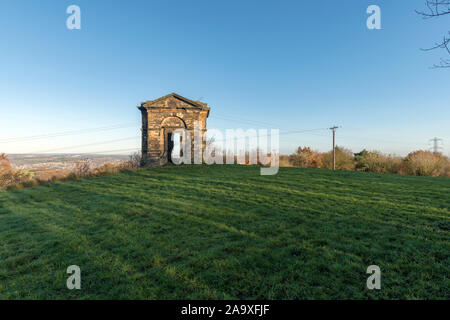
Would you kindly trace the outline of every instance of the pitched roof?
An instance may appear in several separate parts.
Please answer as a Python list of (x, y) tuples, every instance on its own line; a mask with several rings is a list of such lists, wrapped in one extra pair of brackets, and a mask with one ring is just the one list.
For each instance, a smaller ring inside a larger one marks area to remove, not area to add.
[(175, 93), (171, 93), (169, 94), (154, 100), (149, 100), (145, 102), (141, 103), (141, 107), (138, 107), (139, 109), (144, 108), (159, 107), (159, 102), (161, 102), (172, 97), (182, 101), (190, 105), (195, 108), (201, 108), (199, 109), (209, 110), (208, 106), (207, 108), (207, 103), (199, 102), (201, 101), (191, 100)]

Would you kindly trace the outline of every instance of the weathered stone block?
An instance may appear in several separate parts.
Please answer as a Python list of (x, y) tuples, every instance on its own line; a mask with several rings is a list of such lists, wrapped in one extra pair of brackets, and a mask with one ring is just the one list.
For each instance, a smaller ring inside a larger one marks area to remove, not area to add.
[[(195, 121), (200, 121), (204, 137), (206, 133), (206, 120), (209, 115), (210, 109), (205, 103), (188, 99), (177, 94), (172, 93), (158, 99), (144, 102), (137, 108), (141, 110), (142, 120), (142, 165), (162, 165), (170, 161), (170, 155), (172, 150), (171, 135), (175, 130), (180, 128), (187, 129), (191, 136), (191, 150), (194, 150), (194, 136), (193, 134)], [(203, 143), (203, 149), (205, 144)]]

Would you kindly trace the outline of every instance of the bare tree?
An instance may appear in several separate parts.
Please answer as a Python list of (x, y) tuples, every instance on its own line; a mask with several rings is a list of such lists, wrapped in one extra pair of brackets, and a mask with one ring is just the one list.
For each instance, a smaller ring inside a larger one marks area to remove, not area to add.
[(92, 165), (92, 163), (90, 159), (86, 158), (84, 159), (82, 159), (76, 162), (74, 170), (73, 170), (75, 174), (82, 176), (86, 175), (90, 172)]
[(131, 155), (130, 154), (129, 163), (131, 167), (132, 168), (139, 168), (141, 166), (142, 162), (142, 156), (140, 152), (136, 152)]
[[(425, 19), (429, 19), (439, 17), (446, 15), (450, 15), (450, 0), (428, 0), (424, 3), (428, 9), (427, 11), (420, 11), (416, 10), (416, 13), (420, 15)], [(439, 42), (435, 43), (435, 45), (429, 48), (421, 50), (428, 51), (438, 49), (444, 49), (450, 57), (450, 30), (447, 35), (444, 35), (443, 39)], [(436, 68), (450, 68), (450, 59), (446, 58), (442, 58), (439, 64), (434, 64), (433, 67)]]

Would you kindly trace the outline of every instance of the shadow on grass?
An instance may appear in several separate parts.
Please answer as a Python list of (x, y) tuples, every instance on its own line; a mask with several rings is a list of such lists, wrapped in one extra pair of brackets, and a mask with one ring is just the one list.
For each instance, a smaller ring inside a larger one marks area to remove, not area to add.
[[(435, 224), (445, 224), (446, 210), (441, 210), (442, 217), (423, 214), (423, 206), (412, 206), (386, 201), (372, 201), (358, 191), (365, 184), (353, 182), (354, 196), (341, 195), (338, 187), (328, 187), (329, 193), (317, 192), (340, 181), (323, 183), (320, 173), (309, 181), (295, 180), (309, 176), (307, 171), (281, 173), (274, 179), (254, 177), (255, 170), (244, 167), (210, 170), (183, 167), (147, 170), (2, 193), (0, 199), (5, 206), (5, 214), (0, 215), (0, 231), (6, 267), (0, 275), (13, 290), (6, 290), (6, 297), (103, 298), (173, 299), (180, 298), (279, 298), (283, 299), (308, 298), (391, 298), (420, 297), (425, 294), (437, 297), (446, 296), (441, 282), (448, 270), (444, 265), (448, 258), (448, 233), (437, 230)], [(365, 287), (365, 267), (375, 262), (382, 266), (386, 289), (381, 292), (368, 292)], [(65, 289), (65, 267), (78, 262), (82, 270), (84, 290), (74, 293)], [(15, 261), (10, 260), (19, 249), (29, 258), (17, 257)], [(411, 214), (396, 214), (395, 210), (409, 210)], [(411, 279), (416, 280), (411, 290)]]

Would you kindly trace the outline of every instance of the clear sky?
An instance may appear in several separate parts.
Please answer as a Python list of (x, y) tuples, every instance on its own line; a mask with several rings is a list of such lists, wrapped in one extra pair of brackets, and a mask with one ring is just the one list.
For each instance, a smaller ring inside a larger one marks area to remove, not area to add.
[[(444, 51), (424, 52), (419, 49), (431, 46), (450, 30), (450, 17), (424, 21), (413, 10), (423, 8), (424, 0), (270, 1), (253, 0), (227, 1), (172, 1), (104, 1), (96, 0), (46, 1), (4, 0), (0, 9), (0, 152), (25, 153), (46, 151), (65, 152), (83, 152), (140, 149), (140, 114), (136, 107), (142, 101), (151, 100), (172, 92), (208, 103), (212, 110), (207, 127), (224, 130), (228, 128), (279, 128), (282, 132), (326, 128), (334, 124), (342, 126), (337, 135), (337, 143), (356, 152), (364, 148), (403, 155), (413, 150), (429, 148), (428, 140), (436, 136), (444, 139), (444, 154), (450, 154), (450, 69), (429, 69), (445, 55)], [(291, 153), (298, 145), (306, 145), (323, 152), (331, 148), (331, 131), (323, 129), (302, 133), (280, 135), (281, 153)], [(66, 8), (73, 3), (81, 7), (81, 30), (67, 30), (66, 25)], [(382, 30), (368, 30), (366, 26), (366, 8), (373, 4), (380, 6)]]

